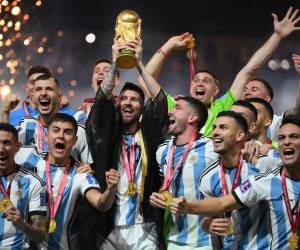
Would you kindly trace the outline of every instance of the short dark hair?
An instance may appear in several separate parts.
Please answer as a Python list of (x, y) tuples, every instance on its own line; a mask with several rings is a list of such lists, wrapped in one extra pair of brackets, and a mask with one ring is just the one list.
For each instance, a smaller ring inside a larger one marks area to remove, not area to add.
[(179, 100), (183, 100), (187, 102), (195, 111), (199, 119), (199, 121), (197, 124), (197, 128), (200, 130), (205, 124), (207, 120), (208, 116), (208, 111), (204, 104), (200, 101), (197, 99), (190, 96), (180, 96), (177, 98), (177, 102)]
[(280, 127), (284, 126), (286, 124), (293, 124), (299, 127), (300, 127), (300, 118), (299, 116), (294, 114), (290, 114), (290, 115), (283, 116), (285, 117), (283, 119)]
[(36, 66), (31, 66), (28, 71), (27, 75), (27, 79), (32, 75), (36, 73), (39, 73), (47, 75), (51, 75), (51, 74), (50, 70), (47, 67), (39, 65), (34, 65)]
[(6, 123), (0, 123), (0, 131), (4, 131), (8, 132), (12, 134), (14, 139), (17, 141), (18, 141), (18, 132), (16, 128), (10, 124)]
[(234, 101), (233, 105), (240, 106), (247, 108), (252, 112), (255, 118), (255, 120), (257, 120), (257, 116), (258, 114), (257, 110), (254, 105), (247, 101), (241, 100), (239, 100), (235, 102)]
[(34, 83), (39, 80), (47, 80), (51, 78), (53, 78), (58, 87), (60, 87), (60, 85), (58, 81), (55, 77), (50, 74), (45, 74), (38, 76), (34, 81)]
[(214, 80), (215, 84), (219, 86), (219, 82), (215, 74), (210, 71), (211, 70), (204, 69), (200, 69), (194, 73), (194, 76), (200, 73), (206, 73), (210, 75), (211, 75)]
[(104, 58), (101, 58), (97, 59), (94, 65), (94, 67), (100, 63), (105, 63), (112, 64), (112, 62), (108, 59)]
[(251, 98), (244, 100), (251, 103), (258, 103), (263, 105), (267, 111), (269, 115), (271, 118), (272, 120), (273, 118), (274, 112), (272, 107), (271, 104), (263, 99), (259, 98)]
[(247, 120), (240, 114), (233, 111), (221, 111), (217, 116), (217, 118), (222, 117), (228, 117), (232, 118), (236, 121), (239, 126), (245, 133), (246, 135), (248, 132), (248, 127)]
[(260, 77), (254, 77), (249, 80), (251, 81), (258, 81), (262, 83), (266, 89), (268, 93), (271, 98), (271, 102), (274, 96), (274, 92), (272, 87), (270, 83), (264, 79)]
[(64, 113), (56, 113), (51, 119), (49, 123), (49, 127), (50, 127), (52, 123), (57, 122), (67, 122), (71, 124), (72, 124), (73, 127), (75, 131), (75, 133), (76, 135), (78, 130), (78, 126), (77, 122), (74, 117)]
[(143, 91), (140, 87), (135, 84), (130, 82), (126, 82), (120, 92), (120, 94), (126, 90), (131, 90), (136, 92), (140, 95), (142, 103), (141, 102), (142, 106), (144, 104), (145, 96)]

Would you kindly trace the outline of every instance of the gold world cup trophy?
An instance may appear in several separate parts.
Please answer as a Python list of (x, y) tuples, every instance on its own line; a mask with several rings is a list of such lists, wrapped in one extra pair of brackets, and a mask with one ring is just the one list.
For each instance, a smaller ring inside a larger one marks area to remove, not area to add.
[[(116, 25), (115, 30), (116, 34), (119, 38), (118, 39), (122, 41), (133, 41), (137, 38), (140, 38), (141, 34), (141, 20), (139, 16), (135, 11), (131, 10), (125, 10), (121, 12), (120, 12), (116, 19)], [(133, 51), (129, 49), (125, 49), (121, 50), (116, 60), (116, 62), (117, 66), (121, 68), (128, 69), (135, 67), (137, 64), (137, 59), (136, 59), (134, 51)]]

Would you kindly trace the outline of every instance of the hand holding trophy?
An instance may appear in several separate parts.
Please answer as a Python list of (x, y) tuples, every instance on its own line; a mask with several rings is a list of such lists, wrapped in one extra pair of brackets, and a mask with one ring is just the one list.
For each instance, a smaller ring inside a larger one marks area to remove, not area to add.
[[(116, 26), (115, 28), (116, 36), (120, 40), (126, 42), (130, 42), (140, 38), (141, 34), (141, 20), (139, 16), (135, 11), (129, 10), (125, 10), (121, 12), (120, 12), (116, 20)], [(116, 62), (117, 66), (121, 68), (128, 69), (135, 67), (137, 64), (137, 59), (135, 56), (135, 52), (130, 49), (125, 48), (121, 50), (116, 60)]]

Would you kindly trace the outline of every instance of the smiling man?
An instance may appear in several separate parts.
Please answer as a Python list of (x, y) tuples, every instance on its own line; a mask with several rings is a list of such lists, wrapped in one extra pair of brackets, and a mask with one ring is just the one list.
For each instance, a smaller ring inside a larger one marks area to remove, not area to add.
[[(11, 125), (4, 123), (0, 123), (0, 208), (2, 215), (0, 218), (0, 241), (1, 249), (24, 249), (28, 247), (28, 243), (24, 240), (28, 238), (33, 241), (38, 242), (44, 240), (46, 236), (45, 228), (46, 220), (46, 213), (47, 209), (45, 199), (45, 191), (44, 186), (41, 180), (38, 176), (15, 163), (14, 158), (20, 147), (17, 130)], [(27, 223), (30, 218), (31, 224)]]
[[(168, 134), (173, 136), (174, 138), (167, 140), (160, 145), (156, 153), (157, 161), (160, 166), (160, 171), (164, 177), (164, 181), (159, 193), (157, 192), (152, 193), (150, 200), (151, 205), (163, 209), (168, 208), (172, 198), (183, 196), (191, 202), (200, 199), (200, 192), (198, 184), (201, 173), (218, 158), (217, 154), (213, 152), (212, 141), (208, 138), (198, 133), (199, 129), (205, 124), (208, 115), (207, 110), (203, 103), (192, 97), (179, 97), (174, 108), (170, 111), (169, 116), (170, 124), (168, 128)], [(167, 237), (168, 249), (196, 249), (207, 250), (212, 249), (211, 237), (201, 229), (202, 216), (188, 215), (180, 215), (178, 216), (173, 216), (170, 223), (171, 227)]]
[(300, 120), (298, 116), (289, 115), (284, 118), (279, 132), (278, 139), (280, 155), (283, 163), (280, 167), (262, 174), (251, 176), (229, 194), (219, 198), (213, 198), (195, 202), (189, 203), (182, 197), (174, 200), (170, 210), (176, 214), (180, 213), (203, 214), (201, 215), (213, 216), (236, 209), (246, 208), (250, 208), (260, 201), (264, 201), (267, 205), (269, 214), (271, 221), (272, 236), (271, 241), (271, 249), (299, 249), (299, 235), (300, 227), (298, 219), (300, 215), (299, 205), (300, 179)]
[[(48, 145), (45, 139), (45, 135), (48, 129), (49, 123), (52, 118), (59, 110), (61, 94), (58, 81), (53, 76), (49, 75), (42, 75), (36, 78), (34, 83), (33, 94), (33, 100), (38, 111), (38, 115), (34, 117), (30, 117), (23, 119), (17, 128), (19, 133), (19, 139), (22, 145), (33, 145), (37, 148), (38, 152), (48, 152)], [(77, 135), (78, 139), (72, 151), (72, 156), (77, 160), (86, 163), (92, 163), (92, 159), (87, 145), (86, 139), (85, 130), (84, 126), (78, 125)]]

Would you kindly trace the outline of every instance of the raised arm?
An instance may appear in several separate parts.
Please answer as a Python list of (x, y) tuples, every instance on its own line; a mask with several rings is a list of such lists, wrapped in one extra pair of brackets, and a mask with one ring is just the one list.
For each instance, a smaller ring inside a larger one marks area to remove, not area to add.
[(281, 40), (289, 35), (294, 31), (300, 29), (300, 27), (294, 26), (299, 22), (300, 18), (297, 14), (298, 14), (298, 9), (294, 10), (291, 6), (287, 12), (284, 18), (279, 22), (276, 14), (272, 14), (273, 18), (274, 32), (270, 37), (254, 54), (250, 59), (246, 65), (237, 75), (230, 89), (235, 97), (235, 98), (240, 99), (242, 98), (242, 94), (245, 87), (247, 83), (256, 73), (272, 55), (277, 48)]
[(111, 207), (113, 203), (115, 198), (115, 194), (117, 189), (117, 185), (119, 181), (120, 175), (118, 171), (114, 169), (110, 169), (110, 170), (106, 172), (107, 187), (104, 193), (102, 195), (100, 191), (96, 189), (92, 189), (88, 190), (86, 194), (86, 198), (88, 201), (92, 206), (100, 211), (106, 211)]
[(1, 122), (9, 123), (9, 115), (10, 111), (14, 109), (18, 104), (20, 101), (20, 95), (18, 94), (10, 94), (8, 95), (7, 95), (3, 104), (1, 115)]
[(206, 216), (215, 216), (225, 212), (233, 211), (231, 210), (242, 208), (241, 204), (236, 201), (236, 200), (232, 194), (228, 194), (228, 195), (217, 198), (210, 198), (202, 200), (192, 202), (188, 203), (184, 197), (174, 198), (170, 207), (172, 213), (177, 214), (194, 214)]
[[(169, 56), (176, 51), (180, 50), (187, 49), (187, 45), (189, 38), (190, 33), (186, 32), (178, 36), (174, 36), (172, 37), (154, 54), (145, 67), (147, 71), (153, 78), (157, 79), (158, 76), (164, 64)], [(151, 98), (155, 98), (157, 94), (160, 91), (161, 87), (156, 81), (155, 83), (152, 81), (148, 82), (144, 82), (144, 79), (140, 76), (138, 80), (143, 89), (147, 89)]]
[[(298, 81), (298, 88), (296, 100), (295, 105), (294, 107), (287, 111), (287, 113), (292, 114), (296, 114), (300, 115), (300, 79)], [(292, 58), (294, 63), (295, 69), (299, 76), (300, 77), (300, 55), (296, 54), (293, 54)]]

